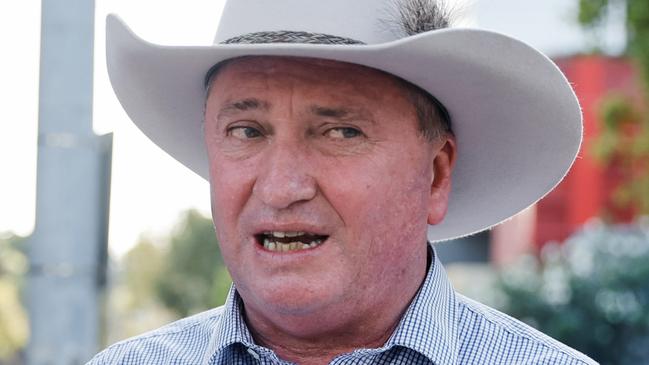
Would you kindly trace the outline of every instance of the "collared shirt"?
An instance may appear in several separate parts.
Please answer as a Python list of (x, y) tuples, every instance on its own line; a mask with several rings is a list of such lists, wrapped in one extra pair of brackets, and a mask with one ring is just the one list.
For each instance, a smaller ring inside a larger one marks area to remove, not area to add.
[[(334, 358), (330, 364), (378, 364), (493, 365), (572, 364), (576, 365), (597, 364), (593, 360), (537, 331), (517, 320), (455, 292), (436, 254), (431, 250), (433, 258), (425, 280), (394, 332), (383, 347), (374, 349), (360, 349)], [(278, 358), (272, 350), (256, 345), (241, 314), (241, 300), (233, 286), (224, 306), (189, 317), (143, 335), (114, 344), (93, 358), (88, 364), (121, 364), (125, 365), (166, 364), (289, 364)]]

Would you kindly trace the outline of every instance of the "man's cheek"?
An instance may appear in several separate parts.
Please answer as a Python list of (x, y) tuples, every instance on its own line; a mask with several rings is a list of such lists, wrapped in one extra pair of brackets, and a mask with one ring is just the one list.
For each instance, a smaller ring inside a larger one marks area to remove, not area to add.
[(238, 213), (245, 203), (250, 197), (252, 187), (251, 186), (254, 181), (254, 177), (250, 175), (249, 171), (255, 171), (248, 168), (238, 169), (240, 168), (233, 168), (227, 164), (215, 166), (215, 172), (211, 183), (212, 197), (215, 209), (226, 209), (233, 214)]

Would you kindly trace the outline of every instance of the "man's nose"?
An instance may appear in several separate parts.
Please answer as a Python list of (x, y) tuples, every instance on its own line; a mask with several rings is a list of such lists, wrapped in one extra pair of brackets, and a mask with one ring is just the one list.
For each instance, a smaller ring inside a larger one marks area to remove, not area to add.
[(267, 205), (276, 209), (283, 209), (288, 208), (296, 203), (308, 201), (314, 198), (317, 193), (317, 184), (312, 175), (312, 167), (305, 147), (297, 143), (286, 144), (276, 141), (266, 152), (260, 167), (260, 173), (253, 188), (253, 194)]

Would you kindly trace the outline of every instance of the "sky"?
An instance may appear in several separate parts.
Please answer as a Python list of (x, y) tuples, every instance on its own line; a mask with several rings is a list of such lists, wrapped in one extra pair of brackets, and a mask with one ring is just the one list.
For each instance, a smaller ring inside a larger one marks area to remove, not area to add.
[[(223, 5), (223, 0), (96, 0), (95, 36), (94, 130), (96, 134), (114, 133), (109, 239), (109, 247), (112, 254), (120, 256), (136, 243), (140, 234), (163, 235), (169, 230), (185, 209), (195, 208), (209, 216), (209, 190), (206, 182), (168, 156), (152, 143), (130, 122), (113, 93), (108, 78), (105, 65), (104, 27), (106, 14), (115, 13), (121, 16), (139, 36), (151, 42), (170, 45), (211, 45)], [(22, 235), (30, 235), (34, 225), (38, 108), (38, 92), (40, 29), (40, 0), (0, 2), (0, 43), (4, 48), (0, 71), (0, 99), (2, 103), (2, 117), (0, 121), (0, 232), (9, 231)], [(515, 0), (474, 0), (466, 8), (466, 19), (462, 25), (476, 26), (505, 33), (520, 38), (552, 56), (567, 55), (588, 49), (588, 39), (573, 22), (577, 0), (547, 0), (534, 2)], [(619, 53), (625, 40), (621, 20), (624, 14), (618, 11), (602, 36), (604, 46), (611, 54)]]

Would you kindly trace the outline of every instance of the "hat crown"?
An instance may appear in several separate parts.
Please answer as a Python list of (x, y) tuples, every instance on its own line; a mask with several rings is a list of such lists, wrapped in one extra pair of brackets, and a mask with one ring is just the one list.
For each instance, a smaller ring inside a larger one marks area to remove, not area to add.
[(221, 43), (231, 38), (250, 33), (280, 31), (300, 31), (314, 33), (320, 33), (353, 39), (368, 44), (384, 43), (398, 38), (395, 32), (390, 29), (388, 22), (391, 6), (391, 0), (329, 0), (325, 1), (301, 0), (229, 0), (225, 5), (214, 42)]

